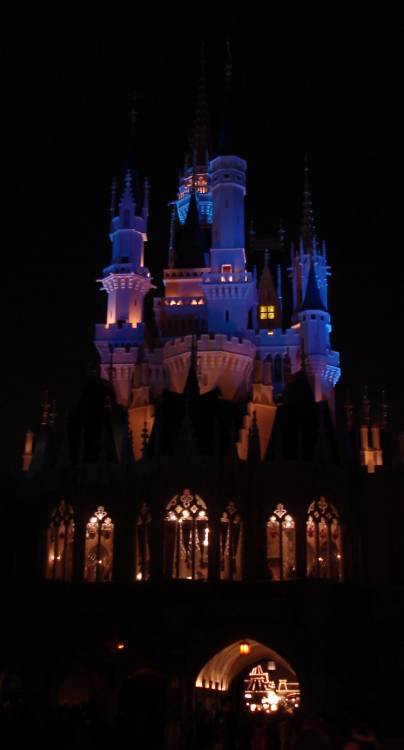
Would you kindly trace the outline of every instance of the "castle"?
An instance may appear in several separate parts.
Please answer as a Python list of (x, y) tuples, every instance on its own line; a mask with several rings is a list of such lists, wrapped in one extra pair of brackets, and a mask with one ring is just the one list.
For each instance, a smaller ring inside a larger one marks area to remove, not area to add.
[[(52, 403), (45, 399), (39, 433), (26, 435), (17, 505), (8, 508), (7, 576), (16, 582), (7, 599), (9, 615), (3, 657), (6, 675), (17, 673), (25, 694), (37, 704), (94, 700), (111, 720), (118, 709), (153, 719), (153, 700), (165, 716), (191, 720), (197, 700), (221, 701), (250, 667), (265, 659), (277, 665), (281, 678), (300, 685), (302, 708), (320, 715), (372, 706), (393, 723), (401, 686), (398, 664), (404, 659), (403, 614), (397, 606), (404, 573), (400, 543), (400, 492), (402, 472), (384, 400), (374, 407), (366, 396), (358, 410), (346, 402), (343, 441), (337, 438), (334, 392), (340, 376), (339, 354), (331, 348), (332, 326), (327, 291), (330, 273), (325, 246), (316, 236), (307, 162), (304, 169), (301, 233), (286, 265), (274, 268), (266, 251), (259, 274), (248, 266), (244, 210), (247, 164), (233, 149), (227, 128), (215, 157), (209, 151), (203, 89), (200, 89), (193, 142), (171, 210), (167, 263), (162, 275), (164, 294), (153, 297), (153, 320), (145, 320), (144, 299), (155, 287), (147, 264), (149, 183), (139, 193), (129, 168), (119, 189), (113, 189), (110, 230), (111, 261), (99, 280), (108, 300), (105, 321), (95, 325), (95, 345), (100, 357), (100, 372), (91, 376), (64, 424), (58, 424)], [(290, 305), (284, 304), (288, 284)]]

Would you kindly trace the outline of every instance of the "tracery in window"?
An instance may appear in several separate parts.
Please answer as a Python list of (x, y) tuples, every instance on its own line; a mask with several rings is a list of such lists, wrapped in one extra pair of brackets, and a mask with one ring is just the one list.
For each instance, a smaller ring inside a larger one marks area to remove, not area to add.
[(113, 550), (114, 525), (103, 506), (98, 506), (97, 510), (89, 520), (86, 526), (85, 553), (84, 580), (90, 582), (110, 582), (112, 578)]
[(151, 519), (151, 515), (147, 503), (143, 503), (136, 520), (135, 533), (135, 580), (140, 581), (148, 580), (150, 576), (150, 553), (149, 534)]
[(342, 552), (342, 538), (338, 512), (333, 504), (328, 502), (323, 496), (317, 501), (313, 501), (309, 507), (306, 528), (307, 575), (312, 577), (329, 578), (342, 580), (343, 567)]
[(189, 489), (185, 489), (181, 495), (177, 495), (172, 498), (166, 507), (165, 524), (164, 555), (164, 569), (167, 577), (194, 580), (199, 580), (207, 579), (208, 570), (209, 529), (208, 524), (207, 505), (198, 495), (192, 495)]
[(242, 576), (242, 525), (240, 516), (234, 503), (230, 501), (221, 517), (220, 528), (220, 576), (221, 580), (241, 580)]
[(295, 522), (293, 518), (287, 511), (281, 502), (279, 503), (267, 523), (267, 559), (269, 575), (274, 580), (285, 580), (293, 578), (296, 574), (296, 535)]
[(74, 516), (72, 507), (63, 500), (62, 500), (52, 514), (47, 532), (47, 541), (46, 578), (52, 580), (61, 580), (68, 581), (72, 580), (74, 536)]

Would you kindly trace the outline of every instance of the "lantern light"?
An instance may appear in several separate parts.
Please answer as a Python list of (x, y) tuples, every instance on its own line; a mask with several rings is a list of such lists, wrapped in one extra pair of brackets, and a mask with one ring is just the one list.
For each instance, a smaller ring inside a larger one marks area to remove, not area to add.
[(248, 655), (250, 653), (251, 649), (251, 645), (246, 641), (242, 641), (241, 643), (240, 641), (239, 650), (240, 654), (244, 655)]
[(125, 649), (125, 644), (122, 642), (118, 642), (116, 646), (117, 651), (121, 651)]

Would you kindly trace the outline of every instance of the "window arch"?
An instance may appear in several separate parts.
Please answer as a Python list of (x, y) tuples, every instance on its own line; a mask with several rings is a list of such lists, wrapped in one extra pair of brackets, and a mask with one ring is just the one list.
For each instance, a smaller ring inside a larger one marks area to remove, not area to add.
[(278, 503), (273, 513), (270, 517), (267, 523), (267, 560), (269, 575), (274, 580), (286, 580), (295, 577), (296, 573), (296, 533), (295, 522), (293, 518), (287, 511), (282, 503)]
[(72, 581), (74, 537), (74, 516), (72, 506), (62, 500), (52, 514), (47, 531), (47, 541), (46, 578), (52, 580), (57, 580)]
[(84, 580), (90, 582), (110, 582), (112, 578), (113, 548), (114, 525), (103, 506), (98, 506), (97, 510), (89, 520), (86, 526), (85, 551)]
[(181, 495), (177, 495), (172, 498), (166, 507), (165, 524), (164, 555), (164, 569), (167, 577), (194, 580), (207, 579), (208, 568), (209, 533), (207, 507), (204, 501), (197, 495), (192, 495), (189, 489), (185, 489)]
[(241, 580), (242, 576), (242, 525), (239, 513), (233, 501), (230, 501), (221, 517), (220, 524), (220, 576), (221, 580)]
[(135, 533), (135, 580), (140, 581), (148, 580), (150, 576), (150, 553), (149, 534), (151, 519), (151, 515), (147, 503), (143, 503), (136, 520)]
[(312, 502), (309, 507), (306, 528), (307, 576), (342, 580), (342, 538), (338, 512), (333, 504), (328, 502), (323, 496), (320, 499)]

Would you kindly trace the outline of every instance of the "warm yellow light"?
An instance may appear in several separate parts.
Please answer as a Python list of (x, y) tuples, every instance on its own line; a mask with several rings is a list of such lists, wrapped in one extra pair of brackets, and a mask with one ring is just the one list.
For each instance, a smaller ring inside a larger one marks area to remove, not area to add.
[(125, 644), (122, 642), (118, 642), (116, 647), (118, 651), (121, 651), (125, 649)]
[(242, 641), (239, 646), (239, 650), (240, 654), (244, 655), (248, 655), (250, 653), (251, 649), (251, 647), (249, 643), (245, 641)]

